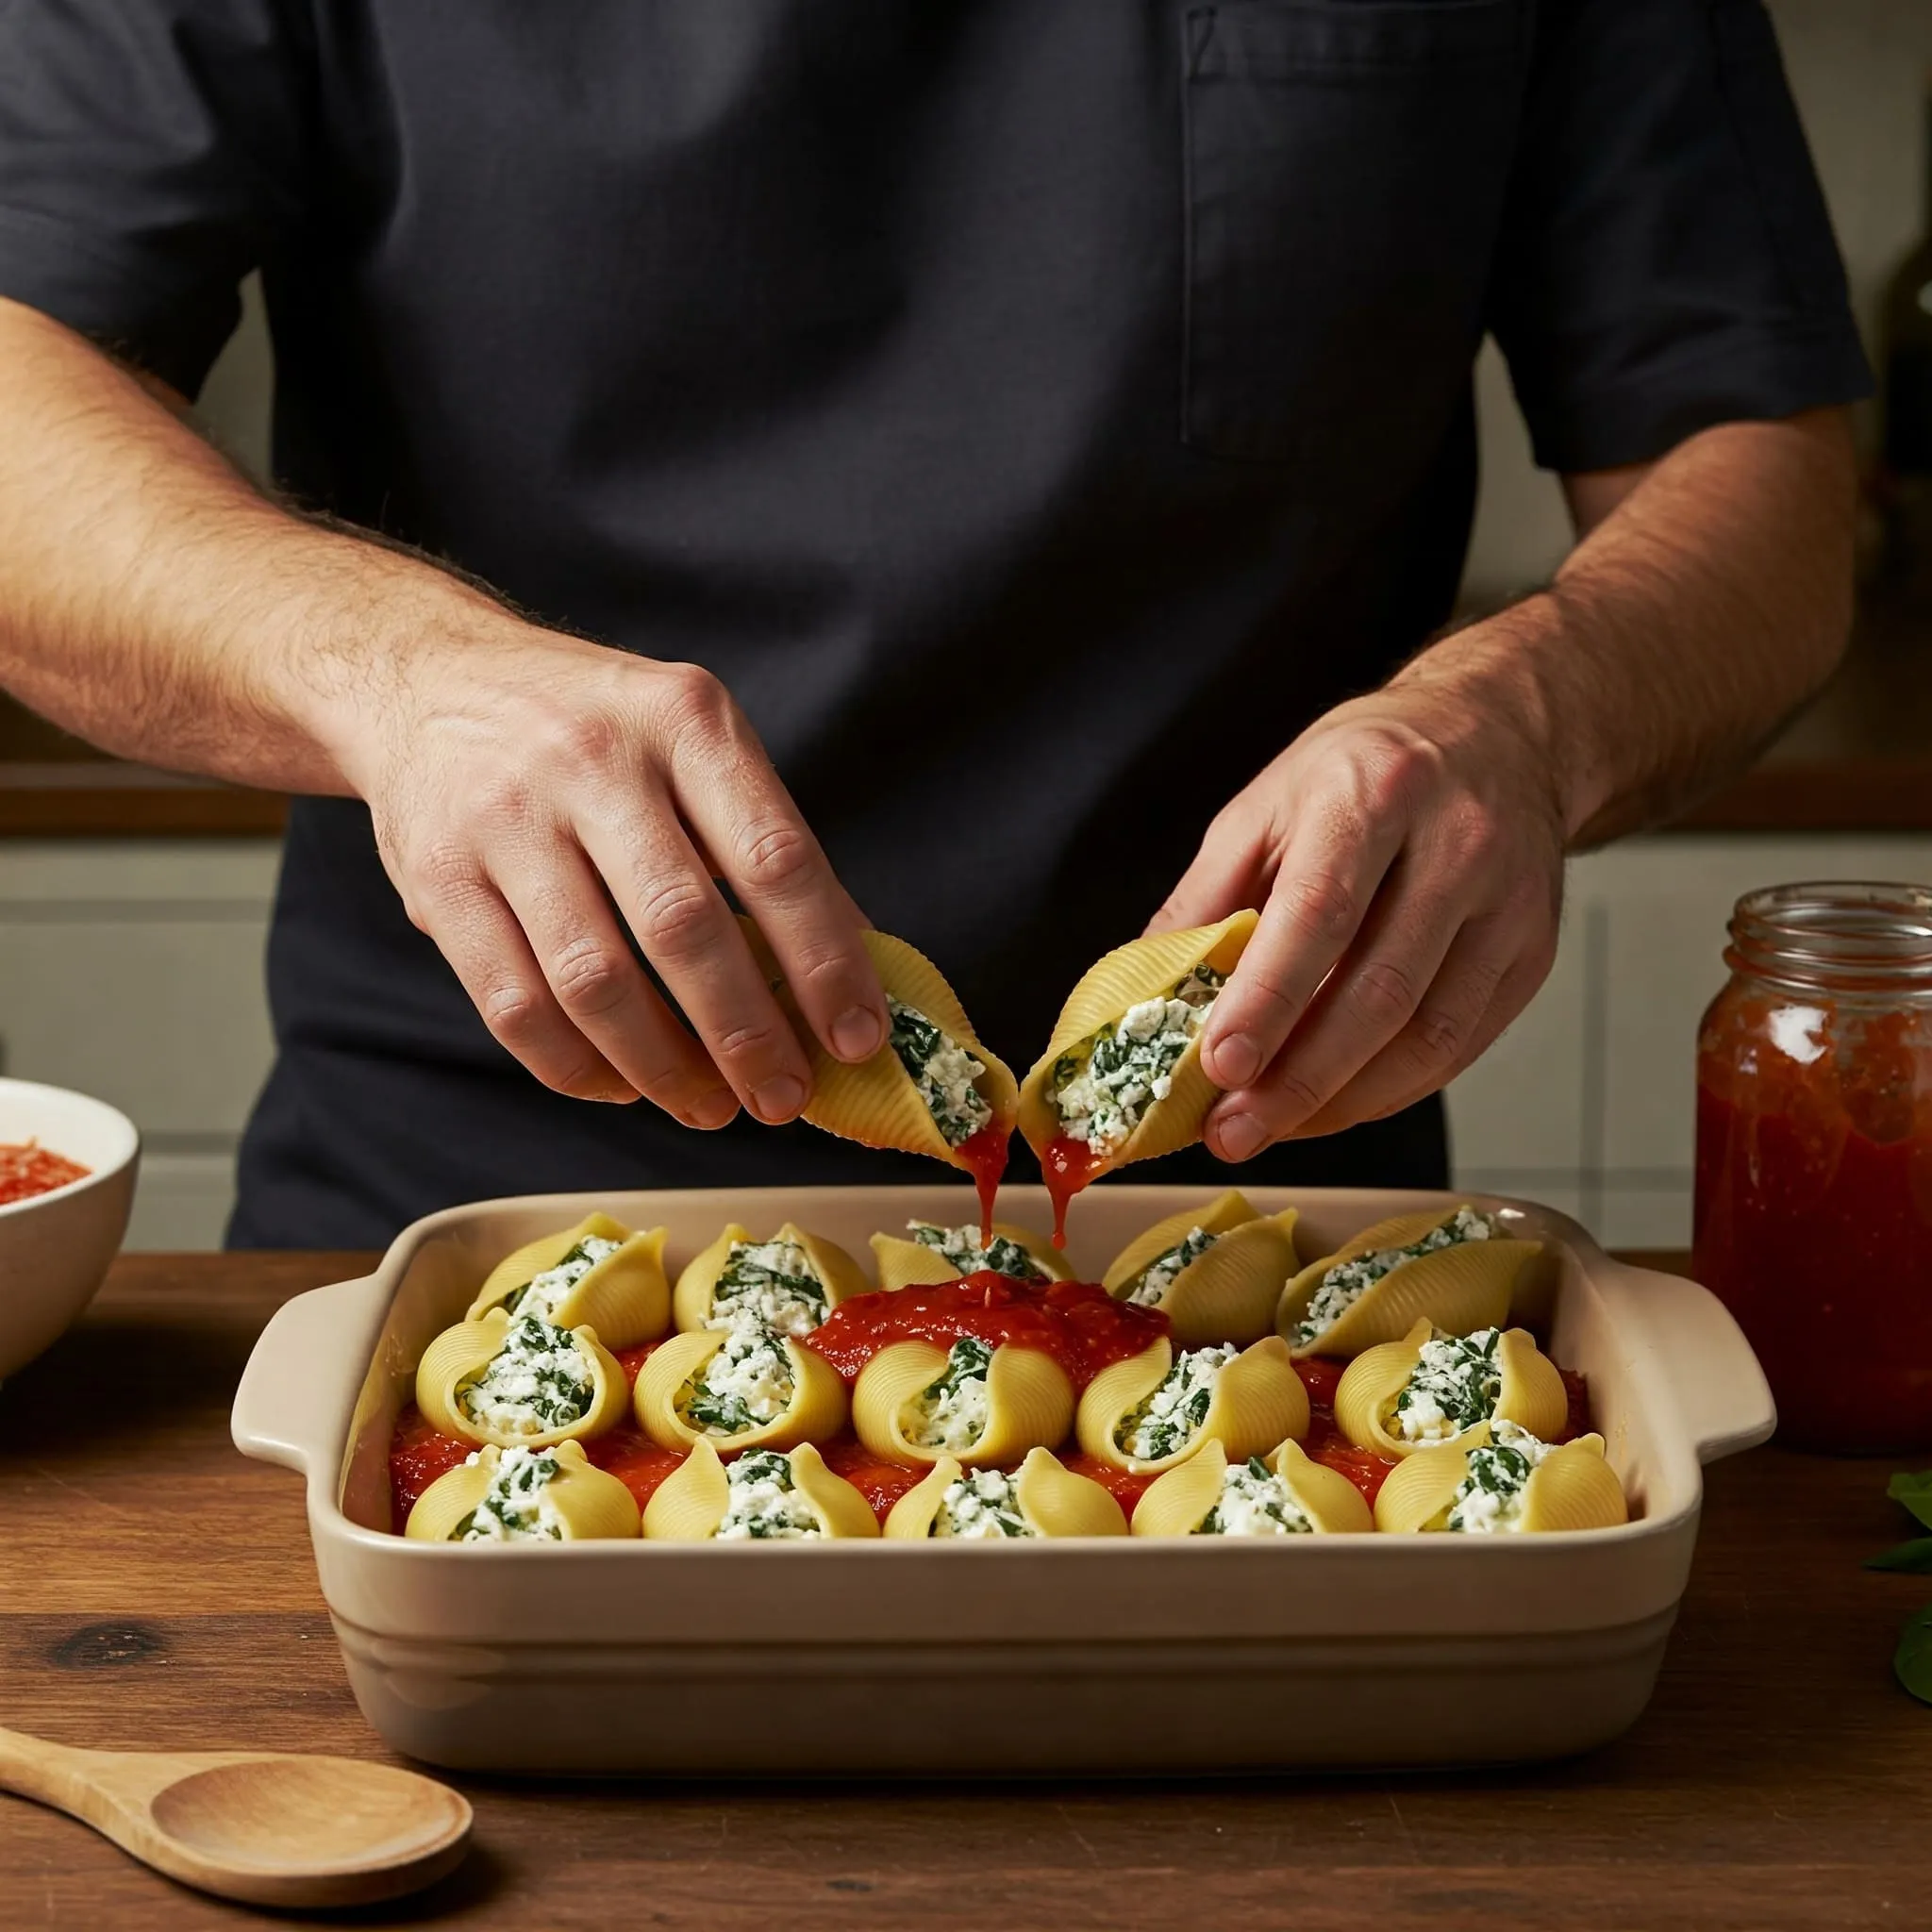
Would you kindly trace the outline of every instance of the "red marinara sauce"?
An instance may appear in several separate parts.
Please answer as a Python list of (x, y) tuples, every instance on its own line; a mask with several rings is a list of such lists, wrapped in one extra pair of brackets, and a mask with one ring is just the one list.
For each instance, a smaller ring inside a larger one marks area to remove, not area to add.
[(409, 1514), (420, 1496), (437, 1478), (461, 1464), (478, 1446), (473, 1442), (439, 1433), (411, 1401), (402, 1408), (392, 1431), (389, 1456), (392, 1528), (395, 1534), (403, 1535)]
[(1101, 1164), (1088, 1143), (1060, 1135), (1050, 1140), (1040, 1157), (1043, 1178), (1054, 1211), (1053, 1244), (1059, 1249), (1065, 1247), (1065, 1224), (1068, 1206), (1073, 1196), (1091, 1183)]
[(878, 1457), (849, 1433), (843, 1433), (818, 1446), (827, 1468), (860, 1491), (882, 1525), (893, 1506), (931, 1472), (926, 1466), (910, 1467)]
[(996, 1194), (1008, 1163), (1009, 1129), (995, 1123), (978, 1130), (954, 1149), (955, 1159), (973, 1175), (980, 1206), (980, 1236), (982, 1247), (991, 1243)]
[(1006, 1342), (1039, 1349), (1061, 1363), (1077, 1391), (1104, 1368), (1141, 1353), (1171, 1332), (1165, 1314), (1115, 1299), (1097, 1284), (1074, 1282), (1023, 1283), (988, 1271), (947, 1283), (865, 1293), (841, 1302), (805, 1341), (851, 1383), (873, 1356), (893, 1342), (921, 1339), (942, 1348), (969, 1334), (994, 1345)]
[(1777, 888), (1740, 901), (1731, 927), (1731, 979), (1703, 1018), (1698, 1045), (1694, 1273), (1735, 1314), (1760, 1359), (1777, 1404), (1782, 1442), (1840, 1453), (1896, 1452), (1932, 1444), (1932, 893), (1903, 886), (1828, 885)]
[(56, 1190), (88, 1176), (92, 1170), (30, 1140), (22, 1143), (0, 1143), (0, 1205), (7, 1205)]

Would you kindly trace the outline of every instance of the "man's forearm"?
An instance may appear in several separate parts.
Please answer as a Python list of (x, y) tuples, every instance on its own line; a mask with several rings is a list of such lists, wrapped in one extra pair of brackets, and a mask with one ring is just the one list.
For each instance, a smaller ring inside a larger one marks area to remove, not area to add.
[(1550, 758), (1572, 846), (1589, 846), (1664, 820), (1741, 768), (1835, 667), (1850, 631), (1856, 475), (1850, 435), (1840, 411), (1819, 411), (1783, 423), (1725, 425), (1692, 437), (1658, 463), (1579, 544), (1549, 588), (1493, 618), (1437, 642), (1397, 675), (1396, 687), (1437, 689), (1490, 716), (1514, 717)]
[(335, 724), (356, 703), (379, 705), (381, 681), (406, 675), (408, 647), (446, 630), (517, 620), (483, 594), (428, 563), (298, 517), (266, 500), (215, 451), (122, 371), (72, 333), (32, 310), (0, 299), (0, 684), (63, 726), (117, 754), (279, 789), (338, 793), (351, 789), (334, 754)]

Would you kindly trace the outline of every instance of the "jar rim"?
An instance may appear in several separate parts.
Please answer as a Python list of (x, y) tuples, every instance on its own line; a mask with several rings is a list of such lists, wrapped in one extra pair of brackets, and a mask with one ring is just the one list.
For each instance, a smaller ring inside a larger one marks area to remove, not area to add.
[(1825, 880), (1781, 885), (1756, 890), (1738, 899), (1730, 924), (1733, 962), (1759, 977), (1780, 979), (1809, 989), (1932, 991), (1932, 888), (1901, 882)]

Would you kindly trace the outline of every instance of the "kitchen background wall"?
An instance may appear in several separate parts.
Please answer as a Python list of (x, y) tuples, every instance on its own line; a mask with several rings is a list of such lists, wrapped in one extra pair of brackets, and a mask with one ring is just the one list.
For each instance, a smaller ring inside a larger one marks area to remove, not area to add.
[[(1631, 841), (1574, 865), (1563, 948), (1547, 987), (1504, 1041), (1451, 1091), (1458, 1180), (1472, 1187), (1533, 1195), (1577, 1214), (1607, 1241), (1674, 1244), (1689, 1239), (1692, 1039), (1698, 1012), (1721, 981), (1722, 922), (1734, 897), (1756, 884), (1807, 875), (1932, 877), (1932, 838), (1700, 838), (1681, 835)], [(83, 1087), (127, 1108), (143, 1128), (148, 1148), (130, 1244), (141, 1248), (216, 1245), (230, 1198), (234, 1141), (269, 1058), (260, 955), (276, 854), (272, 841), (0, 841), (0, 1050), (8, 1073)], [(1924, 222), (1922, 118), (1925, 78), (1932, 66), (1932, 0), (1771, 0), (1796, 91), (1839, 228), (1862, 321), (1872, 322), (1878, 290)], [(1534, 469), (1500, 360), (1491, 351), (1479, 369), (1485, 479), (1465, 594), (1472, 608), (1491, 606), (1548, 575), (1570, 538), (1557, 484)], [(214, 371), (200, 404), (205, 422), (246, 464), (264, 471), (272, 363), (253, 287), (243, 326)]]

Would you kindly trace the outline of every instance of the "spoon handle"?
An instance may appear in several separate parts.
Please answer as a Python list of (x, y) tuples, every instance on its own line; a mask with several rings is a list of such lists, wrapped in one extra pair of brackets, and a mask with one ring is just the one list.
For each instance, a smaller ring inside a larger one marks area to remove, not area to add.
[(0, 1727), (0, 1789), (75, 1813), (83, 1790), (89, 1786), (88, 1767), (95, 1754)]

